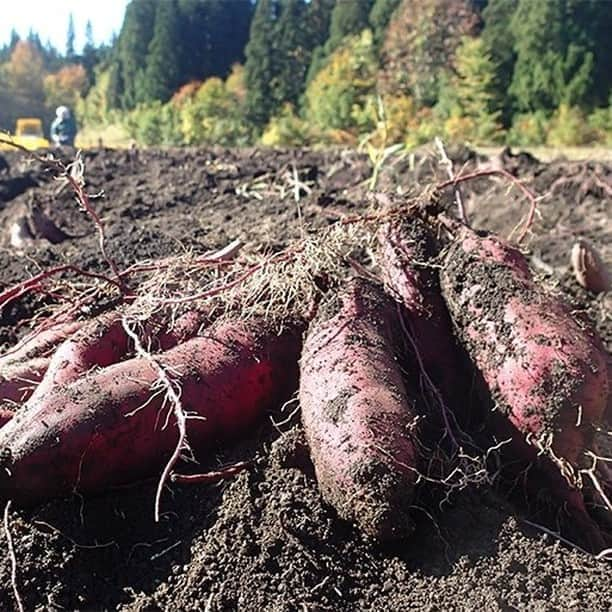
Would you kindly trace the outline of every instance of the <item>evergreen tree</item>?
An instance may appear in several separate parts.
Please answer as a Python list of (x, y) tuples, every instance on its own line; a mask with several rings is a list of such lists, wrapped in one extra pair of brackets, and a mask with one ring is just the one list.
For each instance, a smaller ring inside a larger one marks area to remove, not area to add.
[(98, 55), (93, 36), (93, 30), (91, 20), (87, 20), (85, 28), (85, 43), (83, 47), (81, 59), (83, 65), (87, 73), (88, 79), (92, 86), (95, 82), (95, 74), (94, 69), (98, 61)]
[(612, 93), (612, 35), (612, 7), (609, 2), (603, 2), (599, 0), (570, 0), (568, 4), (570, 9), (572, 22), (582, 38), (581, 44), (592, 52), (594, 56), (594, 62), (592, 84), (587, 96), (586, 102), (593, 105), (608, 106)]
[(374, 0), (337, 0), (331, 15), (329, 35), (326, 45), (326, 52), (329, 54), (338, 47), (344, 37), (351, 35), (357, 34), (368, 27), (368, 18)]
[(275, 103), (272, 94), (272, 83), (275, 73), (275, 55), (273, 45), (274, 30), (279, 8), (277, 0), (258, 0), (251, 24), (249, 41), (246, 47), (245, 80), (247, 88), (246, 106), (247, 118), (257, 126), (264, 126), (273, 112)]
[(181, 32), (183, 43), (182, 50), (181, 65), (184, 81), (203, 80), (212, 74), (213, 59), (209, 28), (209, 9), (207, 1), (199, 0), (179, 0), (179, 6), (181, 25)]
[(248, 41), (250, 24), (253, 13), (253, 6), (251, 0), (233, 0), (229, 2), (225, 0), (207, 0), (208, 20), (208, 32), (210, 40), (211, 68), (210, 74), (222, 77), (226, 77), (230, 72), (233, 64), (244, 61), (245, 47)]
[(108, 82), (106, 95), (109, 109), (115, 109), (120, 107), (122, 103), (122, 94), (125, 89), (123, 85), (122, 76), (123, 72), (120, 60), (116, 59), (111, 61), (108, 68)]
[(312, 80), (324, 65), (326, 56), (324, 45), (328, 38), (332, 12), (335, 5), (335, 0), (310, 0), (307, 10), (307, 26), (310, 44), (312, 51), (310, 63), (306, 75), (306, 85)]
[(400, 0), (375, 0), (369, 15), (369, 20), (374, 36), (375, 41), (379, 43), (383, 40), (385, 31), (393, 13), (400, 4)]
[(332, 13), (335, 5), (335, 0), (310, 0), (307, 4), (305, 22), (305, 27), (308, 33), (309, 47), (314, 50), (317, 47), (323, 45), (328, 39)]
[(70, 13), (69, 18), (66, 39), (66, 57), (69, 62), (74, 61), (75, 55), (75, 49), (74, 45), (75, 39), (75, 32), (74, 21), (72, 13)]
[(181, 81), (202, 80), (212, 75), (223, 77), (228, 75), (233, 64), (244, 60), (244, 50), (248, 40), (250, 23), (253, 11), (251, 0), (190, 0), (179, 0), (179, 6), (181, 25), (181, 37), (184, 44), (180, 70), (183, 77)]
[(153, 0), (131, 0), (127, 7), (122, 27), (116, 47), (117, 51), (114, 61), (117, 65), (116, 69), (120, 70), (120, 78), (115, 80), (115, 85), (120, 86), (119, 93), (122, 106), (127, 109), (134, 108), (139, 101), (143, 101), (145, 97), (142, 90), (143, 75), (150, 43), (153, 36), (156, 8), (157, 3)]
[(176, 0), (166, 0), (158, 3), (155, 19), (154, 32), (149, 48), (146, 64), (146, 68), (142, 82), (142, 95), (145, 101), (159, 101), (166, 102), (170, 98), (181, 82), (180, 68), (179, 64), (181, 56), (180, 50), (181, 42), (180, 23)]
[(18, 33), (15, 29), (16, 28), (12, 28), (10, 38), (9, 48), (10, 52), (12, 52), (17, 44), (20, 40), (20, 37)]
[(282, 0), (281, 11), (273, 30), (273, 40), (275, 59), (274, 77), (271, 92), (274, 102), (274, 112), (285, 103), (296, 104), (303, 90), (306, 76), (312, 53), (311, 42), (306, 25), (307, 4), (303, 0)]
[(517, 109), (525, 111), (553, 110), (563, 103), (570, 105), (585, 104), (589, 99), (595, 73), (595, 63), (594, 54), (585, 27), (584, 21), (580, 19), (581, 3), (568, 0), (520, 0), (511, 22), (512, 31), (515, 41), (516, 62), (510, 91), (516, 100)]
[(477, 142), (486, 143), (494, 140), (500, 129), (500, 120), (501, 112), (498, 106), (499, 101), (495, 91), (495, 84), (496, 64), (486, 52), (483, 40), (479, 38), (466, 37), (459, 46), (456, 54), (455, 67), (456, 73), (451, 82), (456, 102), (456, 112), (460, 117), (468, 119), (471, 123), (471, 131)]
[(514, 39), (511, 28), (511, 21), (518, 4), (518, 0), (490, 0), (483, 12), (484, 26), (482, 33), (482, 38), (486, 52), (491, 58), (497, 68), (493, 87), (498, 99), (502, 100), (502, 121), (507, 127), (511, 122), (513, 103), (512, 98), (508, 93), (512, 79), (516, 55), (514, 49)]

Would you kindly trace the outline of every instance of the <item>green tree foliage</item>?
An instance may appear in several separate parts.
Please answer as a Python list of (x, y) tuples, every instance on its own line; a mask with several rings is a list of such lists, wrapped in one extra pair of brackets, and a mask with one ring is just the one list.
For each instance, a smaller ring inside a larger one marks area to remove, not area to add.
[[(250, 25), (253, 13), (253, 3), (249, 0), (208, 0), (209, 12), (210, 16), (207, 29), (210, 37), (209, 53), (212, 60), (212, 68), (210, 74), (224, 78), (229, 74), (233, 65), (244, 61), (244, 52), (248, 39)], [(207, 77), (208, 75), (196, 75), (200, 78)]]
[(510, 91), (516, 101), (517, 108), (523, 111), (552, 110), (564, 103), (570, 106), (588, 103), (595, 77), (595, 59), (592, 43), (585, 31), (584, 14), (586, 10), (581, 7), (582, 3), (570, 0), (520, 0), (510, 23), (515, 42), (516, 61)]
[(283, 0), (280, 14), (273, 29), (275, 61), (274, 78), (271, 92), (274, 102), (274, 112), (286, 103), (295, 105), (302, 93), (312, 54), (312, 41), (305, 23), (307, 19), (307, 6), (304, 0)]
[(168, 101), (181, 82), (181, 76), (177, 69), (181, 52), (181, 37), (179, 17), (176, 0), (165, 0), (158, 4), (155, 21), (153, 38), (150, 43), (146, 63), (146, 67), (142, 84), (142, 98), (147, 101), (159, 101), (164, 102)]
[(86, 70), (89, 82), (93, 85), (96, 77), (95, 72), (95, 66), (100, 62), (99, 52), (95, 45), (93, 37), (93, 27), (91, 21), (88, 20), (85, 27), (85, 43), (83, 47), (81, 58), (81, 62), (85, 69)]
[(319, 72), (309, 84), (305, 93), (306, 117), (312, 124), (322, 132), (337, 130), (349, 131), (355, 134), (372, 129), (377, 121), (374, 115), (363, 111), (371, 107), (371, 99), (375, 92), (376, 71), (377, 65), (373, 37), (370, 30), (364, 30), (361, 34), (347, 39), (330, 57), (324, 68)]
[(448, 70), (453, 70), (456, 50), (463, 36), (474, 35), (478, 29), (480, 20), (470, 0), (403, 0), (393, 14), (388, 26), (382, 51), (382, 70), (380, 76), (380, 85), (383, 91), (396, 95), (400, 93), (411, 95), (419, 106), (431, 106), (436, 103), (443, 74)]
[(66, 42), (66, 58), (70, 61), (74, 61), (75, 55), (75, 49), (74, 45), (75, 41), (75, 32), (74, 21), (72, 13), (70, 13), (69, 18), (67, 31)]
[(304, 146), (309, 143), (311, 136), (311, 129), (307, 122), (296, 115), (294, 107), (288, 103), (282, 107), (280, 113), (271, 118), (262, 135), (261, 139), (261, 143), (266, 146)]
[(456, 52), (455, 65), (456, 73), (449, 81), (454, 101), (450, 119), (447, 125), (447, 129), (456, 129), (455, 138), (469, 139), (479, 144), (492, 142), (500, 137), (500, 120), (501, 112), (498, 106), (498, 101), (495, 90), (495, 79), (496, 67), (490, 56), (486, 52), (484, 41), (480, 38), (464, 37)]
[(118, 77), (115, 83), (118, 89), (116, 93), (121, 101), (121, 105), (126, 109), (133, 109), (138, 102), (144, 101), (146, 97), (144, 90), (144, 74), (150, 44), (154, 34), (155, 16), (157, 3), (152, 0), (131, 0), (127, 7), (122, 27), (118, 38), (114, 60), (118, 65)]
[(251, 28), (251, 36), (246, 49), (246, 60), (245, 69), (247, 89), (247, 111), (249, 119), (258, 127), (263, 127), (268, 121), (285, 103), (296, 104), (302, 94), (308, 68), (311, 62), (313, 48), (322, 35), (314, 33), (309, 23), (310, 17), (316, 24), (315, 13), (311, 12), (305, 0), (260, 0), (257, 5)]
[(556, 147), (563, 146), (583, 146), (592, 144), (596, 142), (598, 137), (597, 131), (587, 120), (586, 114), (579, 107), (572, 107), (565, 104), (561, 104), (552, 117), (550, 123), (546, 141), (548, 145)]
[(202, 84), (193, 97), (182, 105), (180, 111), (182, 138), (188, 144), (195, 144), (221, 145), (228, 146), (246, 144), (250, 136), (249, 130), (242, 118), (243, 112), (242, 103), (240, 99), (240, 86), (235, 82), (242, 78), (239, 72), (234, 72), (231, 86), (229, 78), (227, 83), (216, 77), (209, 78)]
[(157, 145), (175, 145), (181, 143), (180, 121), (176, 109), (170, 104), (163, 104), (157, 100), (151, 103), (139, 105), (128, 114), (126, 120), (126, 126), (130, 135), (137, 141), (150, 146)]
[(594, 53), (595, 61), (591, 102), (599, 107), (611, 106), (612, 84), (612, 5), (608, 2), (603, 2), (599, 0), (585, 0), (583, 4), (578, 4), (577, 12), (579, 8), (581, 21), (586, 25), (585, 30), (587, 41)]
[(494, 86), (498, 99), (502, 100), (502, 120), (506, 126), (510, 124), (513, 107), (513, 99), (507, 93), (511, 84), (516, 56), (514, 49), (514, 37), (510, 26), (512, 17), (518, 5), (518, 0), (490, 0), (483, 12), (484, 26), (482, 33), (482, 38), (486, 52), (490, 56), (496, 67), (495, 82)]
[(104, 66), (99, 66), (96, 70), (95, 79), (95, 83), (77, 105), (77, 113), (81, 123), (93, 126), (101, 126), (111, 121), (111, 114), (114, 102), (111, 98), (111, 84), (113, 76), (111, 66), (104, 68)]
[(179, 0), (179, 8), (181, 23), (181, 35), (183, 50), (180, 62), (181, 81), (201, 80), (213, 75), (223, 77), (227, 76), (233, 64), (243, 60), (245, 46), (248, 40), (249, 28), (253, 10), (251, 0)]
[(275, 0), (258, 0), (250, 29), (250, 37), (246, 49), (245, 75), (247, 91), (246, 105), (247, 117), (253, 123), (260, 126), (265, 125), (274, 111), (274, 103), (271, 86), (276, 71), (275, 60), (275, 51), (273, 45), (274, 28), (279, 12), (279, 3)]
[(310, 0), (307, 9), (306, 29), (307, 27), (312, 52), (310, 64), (307, 71), (306, 78), (307, 85), (322, 67), (326, 58), (325, 43), (328, 39), (332, 12), (335, 4), (335, 0)]
[(373, 32), (376, 43), (379, 43), (383, 40), (386, 29), (393, 14), (400, 4), (400, 0), (375, 0), (373, 5), (369, 14), (369, 22)]
[(326, 52), (330, 53), (337, 48), (346, 36), (354, 35), (359, 33), (369, 25), (368, 18), (374, 0), (337, 0), (331, 15), (329, 37), (326, 43)]

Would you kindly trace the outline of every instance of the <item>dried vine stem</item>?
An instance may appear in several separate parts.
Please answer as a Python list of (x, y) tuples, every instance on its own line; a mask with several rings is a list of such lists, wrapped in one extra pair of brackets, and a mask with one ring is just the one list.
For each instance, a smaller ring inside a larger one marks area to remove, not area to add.
[(40, 288), (43, 281), (64, 272), (73, 272), (79, 275), (95, 279), (102, 280), (120, 289), (121, 285), (113, 279), (105, 275), (87, 271), (71, 264), (65, 264), (45, 270), (37, 275), (10, 287), (0, 295), (0, 308), (20, 297), (32, 290)]
[(507, 171), (502, 169), (491, 169), (489, 170), (482, 170), (454, 177), (435, 186), (435, 190), (442, 190), (451, 186), (456, 187), (458, 184), (472, 180), (494, 176), (501, 177), (509, 181), (520, 190), (530, 203), (530, 207), (522, 229), (516, 241), (518, 245), (524, 240), (534, 220), (537, 209), (537, 205), (538, 197), (521, 181)]
[(241, 461), (224, 467), (217, 470), (204, 473), (194, 474), (183, 474), (173, 473), (169, 479), (173, 482), (184, 484), (209, 484), (218, 482), (229, 478), (240, 473), (253, 465), (253, 461)]

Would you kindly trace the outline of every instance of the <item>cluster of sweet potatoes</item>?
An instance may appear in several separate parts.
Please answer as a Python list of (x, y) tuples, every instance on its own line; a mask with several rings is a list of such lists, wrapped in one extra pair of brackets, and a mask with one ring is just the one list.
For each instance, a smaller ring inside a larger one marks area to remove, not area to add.
[[(74, 492), (86, 493), (159, 475), (174, 453), (190, 451), (196, 459), (224, 439), (243, 433), (266, 411), (299, 389), (302, 421), (322, 496), (345, 518), (378, 541), (407, 536), (413, 528), (414, 493), (421, 481), (444, 483), (444, 469), (432, 469), (434, 446), (443, 447), (450, 461), (466, 445), (481, 449), (484, 457), (489, 447), (505, 447), (503, 458), (517, 473), (533, 467), (547, 484), (551, 499), (582, 521), (596, 517), (603, 525), (612, 517), (610, 459), (601, 452), (610, 428), (608, 355), (594, 332), (556, 295), (546, 290), (533, 276), (521, 251), (495, 236), (446, 220), (444, 231), (439, 223), (415, 216), (387, 221), (378, 230), (378, 279), (353, 278), (330, 283), (310, 321), (225, 318), (214, 322), (194, 311), (174, 322), (146, 321), (139, 326), (148, 352), (139, 351), (125, 316), (112, 312), (85, 323), (73, 322), (57, 325), (21, 344), (0, 359), (0, 394), (6, 407), (0, 410), (0, 497), (27, 504)], [(180, 439), (181, 416), (186, 435)]]

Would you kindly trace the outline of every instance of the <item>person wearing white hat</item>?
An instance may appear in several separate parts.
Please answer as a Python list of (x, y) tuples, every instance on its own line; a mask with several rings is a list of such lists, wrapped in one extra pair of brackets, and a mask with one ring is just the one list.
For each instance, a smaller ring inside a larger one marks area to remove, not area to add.
[(59, 106), (56, 110), (56, 117), (52, 124), (50, 132), (53, 143), (57, 146), (74, 146), (74, 142), (77, 130), (74, 118), (69, 108), (65, 106)]

